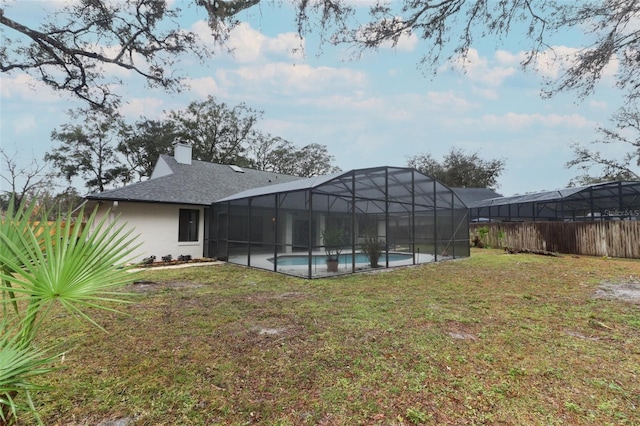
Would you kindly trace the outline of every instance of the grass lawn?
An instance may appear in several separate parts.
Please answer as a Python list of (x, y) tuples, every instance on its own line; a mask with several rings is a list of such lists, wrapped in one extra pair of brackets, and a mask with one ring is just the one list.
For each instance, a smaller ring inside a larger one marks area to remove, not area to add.
[(557, 258), (521, 254), (511, 255), (495, 250), (474, 250), (468, 259), (376, 273), (310, 281), (229, 265), (146, 271), (138, 278), (149, 282), (130, 286), (133, 303), (120, 308), (124, 314), (100, 311), (92, 312), (93, 318), (106, 329), (106, 333), (79, 322), (62, 310), (46, 328), (45, 340), (63, 343), (67, 349), (62, 369), (45, 378), (55, 388), (33, 395), (46, 425), (95, 425), (107, 420), (128, 419), (130, 425), (344, 425), (481, 424), (582, 425), (640, 425), (640, 303), (596, 298), (601, 283), (636, 282), (640, 277), (640, 261), (568, 256)]

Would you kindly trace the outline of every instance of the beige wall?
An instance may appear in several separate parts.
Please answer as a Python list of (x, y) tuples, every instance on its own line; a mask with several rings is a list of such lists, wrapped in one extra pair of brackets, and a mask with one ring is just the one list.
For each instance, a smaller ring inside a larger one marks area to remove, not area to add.
[[(128, 229), (133, 229), (133, 235), (139, 235), (135, 242), (142, 245), (136, 250), (133, 260), (137, 262), (154, 254), (157, 261), (169, 254), (175, 259), (180, 255), (190, 255), (194, 258), (201, 258), (203, 254), (204, 228), (204, 208), (200, 206), (147, 203), (135, 203), (119, 201), (115, 206), (113, 202), (103, 202), (100, 206), (99, 214), (103, 216), (110, 207), (112, 210), (109, 216), (109, 221), (113, 221), (119, 214), (118, 224), (126, 224)], [(198, 242), (178, 242), (179, 212), (180, 208), (199, 209)]]

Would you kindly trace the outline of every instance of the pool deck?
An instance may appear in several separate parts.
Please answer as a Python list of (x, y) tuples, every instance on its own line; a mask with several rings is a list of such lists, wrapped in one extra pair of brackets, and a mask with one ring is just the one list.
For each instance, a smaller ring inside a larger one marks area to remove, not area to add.
[[(312, 277), (322, 277), (333, 276), (352, 272), (352, 264), (351, 259), (344, 261), (341, 258), (338, 268), (338, 272), (327, 272), (327, 267), (324, 260), (319, 260), (325, 256), (325, 252), (313, 252)], [(274, 271), (274, 263), (269, 259), (273, 259), (273, 253), (268, 254), (260, 253), (252, 253), (251, 258), (251, 267)], [(303, 265), (278, 265), (277, 272), (304, 277), (308, 276), (309, 267), (307, 263)], [(415, 264), (429, 263), (434, 261), (434, 256), (430, 254), (415, 253)], [(389, 261), (389, 268), (414, 265), (413, 257), (408, 259)], [(357, 271), (384, 269), (385, 262), (381, 261), (382, 268), (370, 268), (368, 262), (356, 262), (355, 267)], [(248, 261), (247, 256), (234, 256), (229, 258), (228, 262), (247, 266)], [(285, 253), (278, 255), (283, 257), (294, 256), (302, 256), (307, 257), (307, 253)], [(400, 252), (390, 252), (390, 254), (411, 254)]]

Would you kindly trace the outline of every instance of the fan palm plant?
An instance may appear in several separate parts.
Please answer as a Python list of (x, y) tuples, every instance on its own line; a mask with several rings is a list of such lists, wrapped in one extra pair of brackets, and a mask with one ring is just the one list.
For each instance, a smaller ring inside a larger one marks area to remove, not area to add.
[[(74, 223), (70, 213), (65, 217), (58, 215), (57, 220), (48, 222), (44, 213), (40, 222), (32, 222), (31, 218), (34, 208), (34, 203), (14, 208), (12, 204), (0, 225), (0, 292), (2, 296), (3, 317), (0, 326), (0, 425), (15, 422), (19, 411), (24, 408), (33, 411), (36, 419), (40, 422), (28, 392), (39, 387), (31, 382), (34, 377), (50, 372), (58, 356), (35, 346), (34, 339), (54, 304), (59, 304), (73, 314), (99, 327), (85, 312), (87, 307), (115, 310), (107, 305), (112, 302), (126, 302), (122, 293), (117, 291), (116, 287), (132, 282), (134, 278), (124, 266), (135, 249), (134, 238), (124, 225), (117, 225), (117, 221), (107, 222), (108, 212), (98, 221), (96, 209), (88, 218), (84, 224)], [(27, 404), (17, 402), (23, 393)], [(82, 209), (78, 217), (85, 216)]]
[(9, 333), (4, 328), (0, 340), (0, 408), (0, 424), (9, 424), (18, 418), (18, 404), (15, 400), (22, 392), (30, 408), (39, 424), (42, 423), (35, 409), (31, 398), (30, 391), (46, 388), (34, 383), (29, 379), (51, 372), (55, 369), (54, 364), (58, 358), (58, 354), (49, 354), (47, 350), (38, 349), (32, 345), (26, 346), (19, 339), (18, 335)]

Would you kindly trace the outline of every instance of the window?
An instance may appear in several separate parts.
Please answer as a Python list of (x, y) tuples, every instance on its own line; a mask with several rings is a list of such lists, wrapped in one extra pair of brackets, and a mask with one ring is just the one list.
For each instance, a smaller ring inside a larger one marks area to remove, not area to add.
[(199, 211), (194, 209), (180, 209), (179, 214), (179, 242), (185, 242), (198, 241), (198, 233), (199, 215)]

